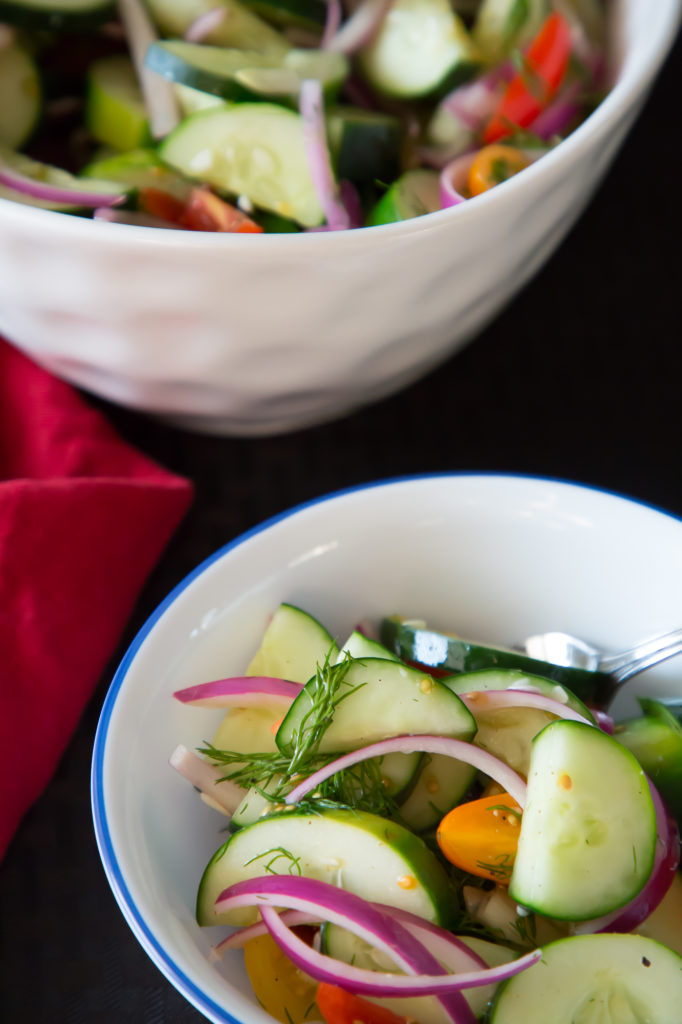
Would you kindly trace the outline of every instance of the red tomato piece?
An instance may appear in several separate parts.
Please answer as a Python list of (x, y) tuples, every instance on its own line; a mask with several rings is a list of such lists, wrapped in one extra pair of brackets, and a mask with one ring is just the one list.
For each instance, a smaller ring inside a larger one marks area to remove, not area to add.
[(320, 983), (317, 990), (317, 1004), (327, 1024), (406, 1024), (406, 1018), (400, 1016), (388, 1009), (363, 998), (353, 995), (338, 986), (327, 983)]
[(235, 233), (262, 233), (263, 228), (236, 207), (226, 202), (216, 195), (205, 188), (194, 188), (191, 193), (180, 219), (181, 225), (189, 229), (200, 231), (229, 232)]
[(528, 128), (554, 96), (564, 79), (568, 68), (572, 44), (570, 27), (566, 19), (556, 11), (548, 17), (524, 56), (526, 71), (515, 76), (509, 84), (495, 113), (484, 130), (483, 139), (485, 143), (490, 143), (513, 133), (516, 128)]

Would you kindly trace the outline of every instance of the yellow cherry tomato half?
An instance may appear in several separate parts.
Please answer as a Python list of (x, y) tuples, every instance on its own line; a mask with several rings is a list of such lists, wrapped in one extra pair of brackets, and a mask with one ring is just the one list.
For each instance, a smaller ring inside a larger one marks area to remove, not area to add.
[(316, 1003), (316, 985), (297, 968), (280, 949), (270, 935), (263, 935), (250, 940), (244, 947), (245, 967), (255, 995), (262, 1007), (282, 1024), (304, 1024), (308, 1021), (319, 1020), (320, 1015)]
[(522, 152), (514, 147), (498, 144), (492, 144), (482, 148), (477, 154), (470, 167), (468, 177), (468, 190), (472, 196), (481, 194), (511, 177), (528, 166), (528, 161)]
[(437, 840), (444, 855), (453, 864), (471, 874), (494, 881), (499, 885), (508, 885), (517, 850), (521, 819), (521, 808), (508, 793), (503, 792), (458, 805), (443, 818), (437, 832)]

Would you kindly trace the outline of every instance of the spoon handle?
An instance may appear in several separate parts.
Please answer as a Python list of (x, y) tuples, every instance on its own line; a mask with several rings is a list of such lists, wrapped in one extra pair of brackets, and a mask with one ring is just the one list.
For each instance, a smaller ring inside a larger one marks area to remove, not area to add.
[(602, 657), (599, 662), (599, 670), (610, 674), (619, 683), (675, 655), (682, 653), (682, 629), (677, 629), (669, 633), (652, 638), (639, 644), (631, 650), (614, 655)]

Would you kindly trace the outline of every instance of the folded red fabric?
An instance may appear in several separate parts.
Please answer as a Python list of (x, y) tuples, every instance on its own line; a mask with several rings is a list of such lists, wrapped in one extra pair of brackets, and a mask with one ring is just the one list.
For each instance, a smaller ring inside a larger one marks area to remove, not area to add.
[(191, 482), (171, 474), (123, 442), (102, 417), (68, 385), (50, 375), (0, 339), (0, 781), (0, 859), (22, 816), (48, 783), (86, 703), (117, 644), (141, 588), (192, 499)]

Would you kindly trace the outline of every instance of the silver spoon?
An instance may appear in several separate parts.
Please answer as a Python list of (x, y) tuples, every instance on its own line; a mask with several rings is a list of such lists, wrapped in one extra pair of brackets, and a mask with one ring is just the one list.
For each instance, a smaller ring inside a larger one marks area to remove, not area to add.
[(550, 632), (529, 637), (522, 643), (522, 649), (532, 658), (565, 667), (573, 667), (609, 674), (617, 685), (673, 656), (682, 653), (682, 629), (676, 629), (669, 633), (648, 639), (623, 652), (606, 655), (582, 640), (562, 632)]

